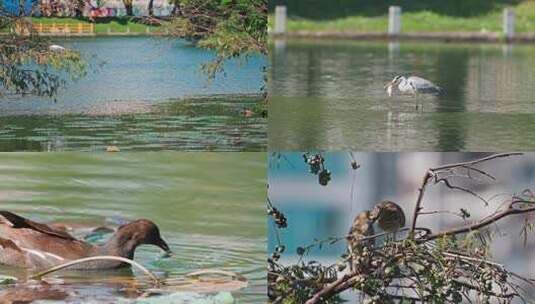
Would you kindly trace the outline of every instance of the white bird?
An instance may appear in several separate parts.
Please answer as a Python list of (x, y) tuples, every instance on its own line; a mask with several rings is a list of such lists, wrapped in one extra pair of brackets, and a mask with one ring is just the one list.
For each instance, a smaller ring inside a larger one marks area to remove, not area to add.
[(437, 95), (443, 92), (442, 88), (436, 85), (430, 81), (416, 76), (411, 76), (407, 78), (403, 76), (396, 76), (391, 82), (387, 83), (384, 87), (386, 89), (389, 96), (393, 96), (393, 89), (397, 84), (397, 89), (402, 93), (415, 95), (422, 94), (428, 94)]
[(53, 44), (49, 46), (49, 50), (52, 51), (56, 52), (60, 52), (67, 51), (65, 50), (67, 49), (62, 46), (54, 44)]

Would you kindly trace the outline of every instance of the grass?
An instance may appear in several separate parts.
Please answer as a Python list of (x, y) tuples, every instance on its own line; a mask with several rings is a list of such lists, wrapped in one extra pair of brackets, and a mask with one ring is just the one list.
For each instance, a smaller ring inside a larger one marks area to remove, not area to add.
[[(454, 17), (435, 13), (427, 11), (411, 12), (402, 13), (402, 32), (502, 32), (502, 10), (498, 9), (486, 14), (473, 17)], [(375, 17), (353, 16), (331, 20), (323, 21), (314, 21), (292, 17), (289, 11), (290, 16), (288, 23), (288, 31), (309, 31), (324, 32), (328, 31), (343, 32), (386, 32), (388, 27), (388, 19), (387, 12), (382, 16)], [(527, 1), (513, 7), (516, 13), (515, 32), (535, 32), (535, 1)], [(273, 16), (269, 15), (269, 27), (272, 28), (273, 24)]]
[[(115, 17), (113, 18), (108, 18), (96, 19), (95, 28), (95, 33), (107, 33), (109, 28), (111, 32), (126, 33), (128, 28), (132, 33), (145, 33), (147, 28), (150, 28), (150, 32), (157, 32), (160, 26), (151, 26), (131, 21), (129, 17)], [(62, 24), (68, 23), (69, 24), (75, 24), (82, 23), (87, 24), (91, 23), (86, 19), (82, 19), (54, 17), (32, 17), (32, 21), (36, 24), (40, 23), (45, 24), (61, 23)]]

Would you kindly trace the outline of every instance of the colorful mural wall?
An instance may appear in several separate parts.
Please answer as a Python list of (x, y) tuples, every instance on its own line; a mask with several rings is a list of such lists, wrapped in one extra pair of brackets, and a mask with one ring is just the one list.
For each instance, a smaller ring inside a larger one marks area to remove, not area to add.
[[(17, 15), (21, 14), (23, 6), (25, 15), (48, 16), (77, 16), (82, 15), (88, 17), (107, 17), (126, 16), (126, 10), (122, 0), (92, 0), (86, 1), (86, 5), (81, 9), (78, 8), (75, 1), (59, 0), (25, 0), (24, 5), (21, 7), (18, 0), (1, 0), (0, 2), (4, 10), (12, 14)], [(156, 16), (169, 16), (173, 9), (173, 5), (169, 4), (168, 0), (153, 0), (153, 14)], [(133, 16), (146, 16), (149, 14), (148, 9), (149, 0), (133, 0)]]
[[(102, 1), (92, 0), (86, 8), (83, 15), (95, 17), (105, 17), (126, 16), (126, 10), (122, 1), (120, 0), (110, 0)], [(153, 12), (155, 16), (167, 16), (171, 14), (174, 5), (169, 4), (168, 0), (153, 0)], [(149, 0), (133, 0), (133, 16), (146, 16), (149, 14), (148, 9)]]

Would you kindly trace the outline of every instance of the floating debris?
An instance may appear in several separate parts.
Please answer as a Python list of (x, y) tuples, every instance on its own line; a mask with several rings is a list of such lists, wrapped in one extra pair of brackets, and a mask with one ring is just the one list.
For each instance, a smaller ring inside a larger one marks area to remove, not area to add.
[(55, 52), (62, 52), (66, 51), (66, 48), (62, 46), (54, 44), (53, 44), (49, 46), (49, 50)]
[(38, 285), (32, 287), (18, 286), (4, 290), (0, 293), (0, 303), (65, 303), (64, 301), (69, 295), (65, 291), (61, 290), (45, 285)]
[(3, 275), (0, 275), (0, 285), (8, 285), (17, 283), (18, 279), (15, 277)]
[(240, 113), (243, 117), (249, 118), (254, 116), (255, 114), (255, 112), (251, 110), (247, 109), (243, 109)]
[(177, 292), (167, 295), (157, 296), (141, 299), (139, 299), (131, 303), (140, 304), (170, 304), (185, 303), (208, 304), (231, 304), (235, 303), (234, 298), (230, 292), (221, 292), (214, 295), (203, 295), (192, 293)]
[(120, 149), (116, 146), (107, 146), (106, 148), (106, 152), (120, 152)]

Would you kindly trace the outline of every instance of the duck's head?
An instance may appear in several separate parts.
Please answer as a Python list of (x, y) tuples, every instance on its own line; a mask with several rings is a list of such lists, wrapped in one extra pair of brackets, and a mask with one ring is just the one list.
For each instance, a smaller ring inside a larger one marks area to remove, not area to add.
[(146, 244), (149, 245), (154, 245), (164, 250), (168, 254), (172, 253), (170, 249), (166, 242), (162, 238), (159, 229), (156, 224), (149, 220), (145, 219), (139, 219), (119, 227), (115, 235), (119, 236), (122, 243), (133, 249), (140, 245)]

